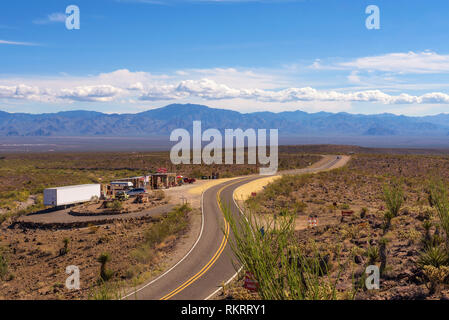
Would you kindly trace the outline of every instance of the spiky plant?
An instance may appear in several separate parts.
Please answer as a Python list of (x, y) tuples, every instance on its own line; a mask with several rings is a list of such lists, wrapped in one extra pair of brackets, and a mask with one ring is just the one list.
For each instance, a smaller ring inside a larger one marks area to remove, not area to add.
[(100, 269), (100, 276), (101, 280), (106, 281), (108, 281), (112, 276), (112, 271), (108, 270), (107, 270), (106, 266), (107, 264), (111, 259), (109, 253), (102, 253), (98, 258), (98, 262), (101, 264)]
[[(321, 257), (317, 250), (308, 255), (302, 250), (294, 235), (294, 215), (290, 214), (270, 220), (264, 220), (264, 234), (260, 232), (262, 225), (258, 220), (255, 214), (245, 211), (245, 217), (231, 212), (228, 208), (224, 206), (223, 210), (225, 217), (233, 236), (228, 238), (231, 248), (237, 259), (244, 269), (252, 274), (259, 285), (258, 292), (262, 299), (275, 300), (336, 299), (336, 293), (335, 284), (327, 274), (329, 268), (327, 256)], [(229, 235), (228, 227), (224, 229), (225, 234)]]
[(441, 228), (444, 230), (445, 236), (446, 249), (449, 253), (449, 200), (448, 189), (442, 180), (438, 180), (434, 179), (429, 185), (431, 200), (431, 204), (435, 207), (438, 214), (439, 221)]
[(422, 268), (425, 266), (429, 265), (438, 268), (441, 266), (449, 266), (449, 257), (445, 250), (439, 246), (431, 246), (426, 248), (425, 248), (423, 252), (421, 254), (417, 262), (418, 266)]
[(376, 263), (378, 261), (379, 257), (379, 250), (377, 246), (368, 246), (364, 254), (368, 259), (369, 264), (372, 265)]
[(395, 217), (399, 214), (402, 205), (404, 200), (404, 193), (402, 187), (400, 183), (396, 181), (394, 181), (389, 185), (385, 185), (383, 189), (383, 197), (387, 207), (390, 213)]

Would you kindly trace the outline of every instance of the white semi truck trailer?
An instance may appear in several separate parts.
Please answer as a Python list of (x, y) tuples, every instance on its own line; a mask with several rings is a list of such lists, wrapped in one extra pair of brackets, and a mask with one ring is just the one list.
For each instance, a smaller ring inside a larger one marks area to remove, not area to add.
[(100, 198), (101, 194), (101, 184), (85, 184), (83, 185), (78, 185), (50, 188), (44, 190), (44, 205), (49, 206), (60, 206), (73, 204), (85, 202), (90, 201), (94, 197)]

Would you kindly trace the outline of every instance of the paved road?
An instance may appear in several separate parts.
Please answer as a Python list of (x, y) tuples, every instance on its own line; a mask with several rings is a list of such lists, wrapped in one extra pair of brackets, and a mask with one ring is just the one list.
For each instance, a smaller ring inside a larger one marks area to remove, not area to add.
[(157, 207), (138, 212), (134, 212), (121, 214), (109, 215), (83, 216), (78, 216), (70, 214), (71, 209), (59, 210), (46, 213), (35, 213), (19, 217), (17, 221), (22, 224), (39, 227), (77, 227), (86, 226), (90, 224), (103, 224), (110, 223), (116, 220), (143, 219), (144, 218), (158, 217), (172, 210), (175, 206), (172, 204), (166, 204)]
[[(233, 199), (233, 193), (236, 188), (251, 181), (265, 177), (260, 175), (241, 178), (217, 185), (206, 190), (203, 194), (202, 204), (203, 220), (201, 232), (197, 241), (189, 252), (180, 262), (160, 276), (127, 295), (123, 299), (154, 300), (166, 300), (170, 299), (189, 300), (204, 300), (218, 289), (220, 285), (235, 275), (236, 271), (232, 262), (233, 258), (232, 252), (224, 234), (229, 232), (229, 228), (224, 219), (218, 203), (218, 199), (231, 210), (234, 215), (240, 215), (239, 211)], [(317, 168), (308, 168), (291, 171), (285, 173), (311, 173), (328, 169), (343, 160), (336, 156)]]

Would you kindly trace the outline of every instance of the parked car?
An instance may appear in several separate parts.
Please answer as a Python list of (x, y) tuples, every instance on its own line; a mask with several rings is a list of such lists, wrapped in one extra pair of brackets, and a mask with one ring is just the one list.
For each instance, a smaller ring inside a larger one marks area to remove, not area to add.
[(146, 194), (148, 192), (143, 188), (136, 188), (132, 189), (128, 191), (126, 191), (126, 195), (127, 194), (130, 196), (134, 196), (142, 194)]
[(183, 178), (184, 183), (192, 184), (192, 183), (196, 182), (196, 179), (194, 178)]
[(129, 195), (124, 191), (120, 191), (116, 193), (115, 198), (120, 201), (125, 201), (129, 199)]

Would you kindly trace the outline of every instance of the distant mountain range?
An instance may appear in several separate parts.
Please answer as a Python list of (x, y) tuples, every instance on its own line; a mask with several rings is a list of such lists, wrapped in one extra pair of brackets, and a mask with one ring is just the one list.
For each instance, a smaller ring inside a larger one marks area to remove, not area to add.
[(279, 129), (280, 136), (404, 136), (449, 137), (449, 114), (419, 117), (399, 116), (391, 114), (366, 115), (343, 113), (330, 113), (326, 112), (310, 113), (298, 111), (274, 113), (270, 112), (258, 112), (245, 114), (234, 111), (211, 108), (206, 106), (189, 104), (174, 104), (164, 107), (135, 114), (107, 114), (90, 111), (72, 111), (44, 114), (9, 113), (0, 111), (0, 136), (119, 136), (140, 137), (169, 135), (172, 130), (179, 128), (191, 129), (193, 120), (201, 120), (203, 130), (209, 128), (226, 129), (245, 128), (266, 129)]

